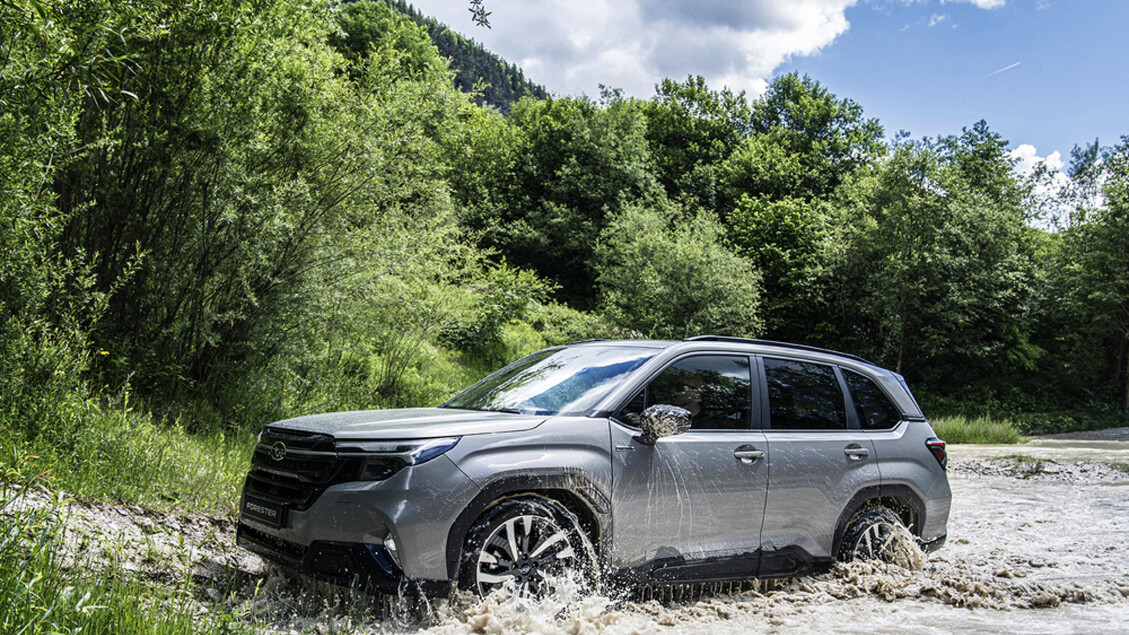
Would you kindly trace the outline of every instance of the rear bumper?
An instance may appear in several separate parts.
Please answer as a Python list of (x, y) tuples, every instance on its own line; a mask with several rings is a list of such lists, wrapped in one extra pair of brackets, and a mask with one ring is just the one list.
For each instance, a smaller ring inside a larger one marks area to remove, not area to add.
[(238, 545), (268, 560), (317, 579), (344, 586), (359, 586), (387, 594), (437, 596), (448, 596), (453, 588), (448, 580), (421, 580), (408, 578), (389, 556), (383, 545), (329, 541), (315, 541), (307, 547), (275, 537), (240, 522), (237, 531)]
[(943, 534), (930, 540), (923, 540), (919, 542), (919, 545), (924, 552), (931, 553), (943, 547), (947, 539), (947, 534)]

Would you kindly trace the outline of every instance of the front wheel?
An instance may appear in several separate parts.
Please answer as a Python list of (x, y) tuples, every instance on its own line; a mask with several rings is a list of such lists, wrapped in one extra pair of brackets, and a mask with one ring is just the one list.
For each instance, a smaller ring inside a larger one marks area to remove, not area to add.
[(468, 534), (460, 574), (460, 586), (484, 596), (498, 588), (511, 585), (518, 594), (541, 597), (549, 593), (557, 582), (571, 575), (586, 586), (593, 580), (594, 559), (591, 544), (571, 513), (555, 501), (541, 497), (529, 496), (504, 501), (491, 508), (477, 521)]

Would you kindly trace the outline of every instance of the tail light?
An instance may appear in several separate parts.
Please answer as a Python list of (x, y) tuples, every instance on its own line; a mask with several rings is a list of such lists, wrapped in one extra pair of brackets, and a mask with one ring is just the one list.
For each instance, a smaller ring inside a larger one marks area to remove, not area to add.
[(942, 469), (947, 469), (947, 456), (946, 443), (938, 438), (934, 437), (926, 440), (925, 444), (930, 452), (938, 462)]

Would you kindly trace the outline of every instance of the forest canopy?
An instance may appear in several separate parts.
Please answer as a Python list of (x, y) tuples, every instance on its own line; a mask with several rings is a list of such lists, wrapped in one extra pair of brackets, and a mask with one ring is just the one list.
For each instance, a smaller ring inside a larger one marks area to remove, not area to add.
[(1123, 421), (1129, 406), (1129, 138), (1075, 148), (1064, 188), (1043, 174), (1019, 176), (1002, 137), (982, 120), (937, 138), (888, 137), (880, 122), (808, 76), (781, 75), (757, 98), (708, 85), (701, 77), (664, 79), (650, 98), (630, 98), (611, 88), (598, 97), (548, 96), (501, 59), (456, 67), (452, 50), (436, 45), (436, 27), (402, 3), (253, 0), (54, 3), (14, 0), (0, 4), (0, 318), (0, 427), (26, 439), (66, 437), (99, 404), (129, 395), (162, 419), (204, 429), (244, 429), (270, 419), (321, 410), (435, 404), (489, 369), (539, 347), (593, 337), (682, 337), (706, 333), (786, 340), (860, 354), (904, 374), (928, 409), (1013, 412), (1035, 430)]

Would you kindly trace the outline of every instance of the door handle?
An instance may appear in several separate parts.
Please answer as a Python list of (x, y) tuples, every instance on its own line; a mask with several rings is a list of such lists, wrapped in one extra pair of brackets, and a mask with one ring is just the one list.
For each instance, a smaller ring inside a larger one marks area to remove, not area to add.
[(737, 448), (734, 452), (734, 457), (746, 464), (751, 464), (760, 459), (764, 458), (765, 452), (757, 449), (753, 446), (749, 445), (744, 445)]
[(856, 444), (853, 444), (846, 447), (844, 450), (845, 455), (853, 459), (860, 460), (869, 456), (869, 451), (866, 449)]

